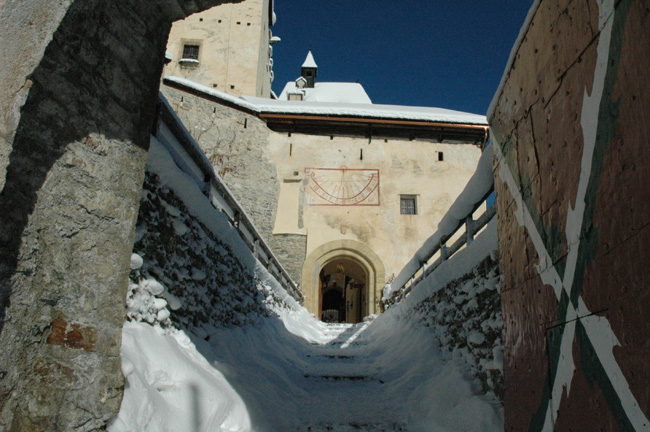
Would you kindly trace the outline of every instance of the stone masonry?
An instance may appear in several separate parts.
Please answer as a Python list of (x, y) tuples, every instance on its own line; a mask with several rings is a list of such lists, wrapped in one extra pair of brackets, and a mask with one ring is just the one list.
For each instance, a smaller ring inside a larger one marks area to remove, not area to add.
[(299, 283), (306, 249), (306, 236), (289, 234), (277, 235), (272, 234), (277, 208), (277, 204), (280, 186), (275, 166), (264, 153), (269, 141), (270, 132), (264, 121), (255, 116), (162, 84), (161, 90), (181, 120), (248, 214), (281, 263), (295, 282)]
[(0, 2), (0, 48), (8, 62), (2, 67), (0, 136), (0, 235), (0, 429), (8, 431), (99, 431), (119, 409), (124, 382), (120, 369), (121, 328), (124, 318), (128, 269), (149, 138), (168, 33), (172, 21), (221, 2), (108, 0), (46, 2), (37, 0)]

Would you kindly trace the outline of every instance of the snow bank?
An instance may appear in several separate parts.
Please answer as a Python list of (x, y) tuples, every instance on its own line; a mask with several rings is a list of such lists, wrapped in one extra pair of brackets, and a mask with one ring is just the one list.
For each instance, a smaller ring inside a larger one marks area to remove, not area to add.
[[(287, 330), (287, 321), (299, 322), (314, 330), (309, 335), (312, 341), (327, 343), (326, 326), (301, 312), (283, 309), (279, 316), (265, 318), (253, 326), (214, 329), (206, 341), (175, 330), (166, 331), (141, 323), (127, 323), (124, 328), (123, 365), (127, 386), (121, 411), (108, 427), (110, 432), (198, 431), (291, 431), (358, 430), (350, 425), (369, 424), (364, 430), (383, 430), (492, 432), (503, 428), (502, 409), (497, 401), (481, 392), (480, 386), (472, 377), (464, 359), (445, 356), (433, 341), (430, 329), (414, 321), (414, 317), (385, 314), (355, 333), (356, 338), (349, 347), (315, 345)], [(323, 380), (310, 378), (309, 374), (319, 373), (344, 375), (354, 371), (372, 375), (368, 381)], [(336, 361), (322, 354), (336, 354), (346, 358)], [(395, 425), (394, 429), (386, 429), (384, 425)]]
[(126, 322), (123, 331), (122, 368), (127, 384), (120, 412), (108, 425), (108, 430), (112, 432), (205, 431), (235, 431), (250, 430), (251, 420), (245, 403), (228, 381), (198, 350), (187, 334), (181, 331), (165, 331), (160, 328), (137, 322)]

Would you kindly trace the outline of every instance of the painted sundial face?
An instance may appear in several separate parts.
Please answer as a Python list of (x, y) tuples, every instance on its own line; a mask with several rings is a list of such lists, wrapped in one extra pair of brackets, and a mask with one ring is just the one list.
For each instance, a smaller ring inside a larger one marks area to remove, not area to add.
[(354, 169), (340, 168), (336, 169), (322, 168), (306, 168), (305, 172), (308, 180), (306, 190), (309, 205), (360, 206), (379, 206), (379, 169)]

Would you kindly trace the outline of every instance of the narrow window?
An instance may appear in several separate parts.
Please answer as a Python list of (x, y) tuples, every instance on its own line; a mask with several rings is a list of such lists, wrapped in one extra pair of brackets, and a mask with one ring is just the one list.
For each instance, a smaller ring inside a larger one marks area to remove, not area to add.
[(441, 152), (438, 152), (438, 161), (444, 161), (444, 156), (443, 152), (439, 151)]
[(184, 45), (183, 52), (183, 59), (191, 59), (198, 60), (199, 52), (199, 46), (197, 45)]
[(404, 215), (416, 215), (417, 213), (416, 200), (416, 196), (412, 195), (400, 195), (400, 213)]

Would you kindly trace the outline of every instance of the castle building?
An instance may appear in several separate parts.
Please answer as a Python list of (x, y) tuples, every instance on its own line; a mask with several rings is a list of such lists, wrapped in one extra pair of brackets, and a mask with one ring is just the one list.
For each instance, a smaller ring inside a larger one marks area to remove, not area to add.
[(166, 55), (168, 63), (164, 70), (163, 76), (175, 76), (182, 77), (235, 96), (246, 95), (270, 98), (272, 94), (271, 85), (273, 80), (272, 59), (273, 45), (281, 39), (272, 35), (271, 29), (275, 20), (272, 0), (246, 0), (240, 3), (227, 3), (190, 16), (185, 19), (174, 23), (169, 36)]
[(219, 86), (207, 85), (168, 72), (161, 90), (295, 281), (300, 284), (306, 308), (316, 316), (329, 321), (359, 322), (364, 316), (381, 312), (381, 290), (435, 231), (438, 224), (474, 172), (488, 135), (488, 126), (484, 116), (436, 108), (373, 104), (361, 84), (317, 82), (318, 66), (310, 50), (297, 80), (287, 83), (277, 100), (251, 94), (238, 96), (220, 91)]

